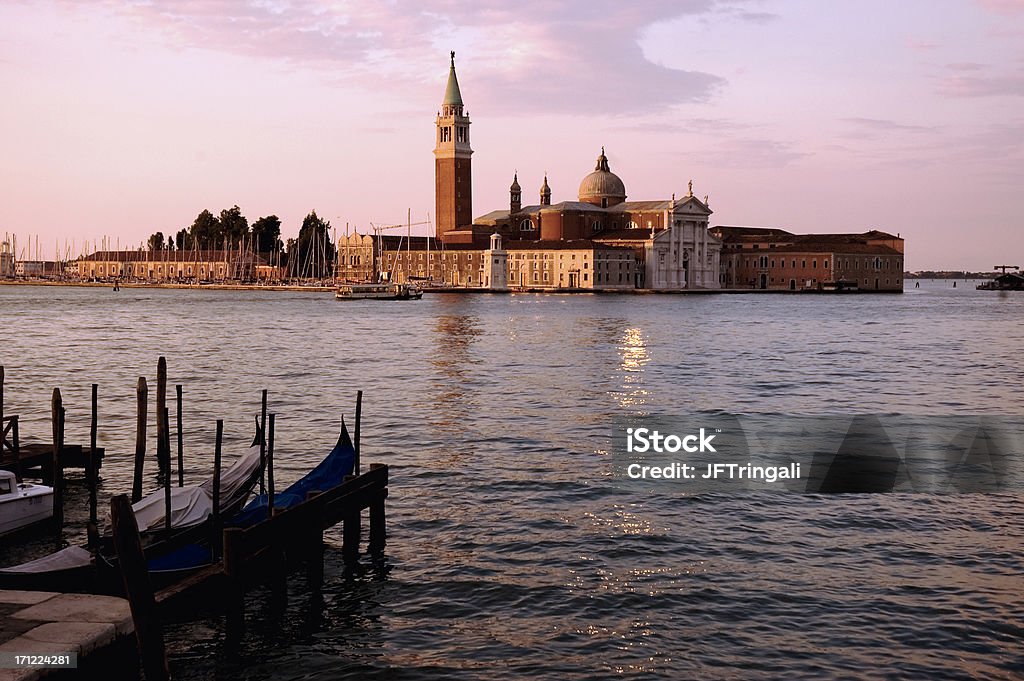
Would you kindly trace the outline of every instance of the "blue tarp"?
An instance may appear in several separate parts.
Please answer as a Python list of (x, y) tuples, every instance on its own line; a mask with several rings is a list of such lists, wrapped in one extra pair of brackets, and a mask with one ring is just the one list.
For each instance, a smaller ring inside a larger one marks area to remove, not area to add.
[[(330, 490), (343, 482), (345, 477), (354, 471), (355, 451), (343, 419), (342, 430), (334, 448), (314, 469), (280, 493), (275, 495), (274, 509), (286, 509), (305, 501), (308, 492)], [(168, 571), (189, 569), (209, 564), (211, 560), (210, 547), (191, 543), (167, 555), (149, 560), (148, 564), (150, 571)], [(247, 504), (244, 509), (225, 524), (232, 527), (250, 527), (268, 517), (268, 495), (259, 495)]]
[[(337, 443), (328, 456), (310, 472), (281, 492), (274, 495), (274, 509), (287, 509), (304, 501), (309, 492), (330, 490), (343, 482), (344, 477), (352, 473), (355, 459), (355, 451), (343, 421), (342, 430)], [(268, 495), (258, 495), (238, 514), (227, 524), (236, 527), (248, 527), (268, 517)]]

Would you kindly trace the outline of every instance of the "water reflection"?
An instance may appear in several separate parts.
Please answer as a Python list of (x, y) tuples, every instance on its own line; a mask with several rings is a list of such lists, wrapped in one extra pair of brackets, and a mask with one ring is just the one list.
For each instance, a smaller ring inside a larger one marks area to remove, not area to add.
[(478, 316), (471, 314), (442, 314), (437, 317), (434, 327), (435, 336), (433, 357), (431, 361), (434, 371), (430, 418), (438, 437), (457, 436), (459, 440), (464, 439), (471, 417), (477, 406), (477, 390), (473, 387), (483, 361), (473, 353), (473, 346), (482, 335), (481, 323)]
[(646, 366), (651, 360), (646, 334), (639, 327), (628, 327), (623, 331), (619, 344), (621, 388), (617, 396), (621, 407), (635, 407), (645, 405), (650, 392), (644, 387), (644, 380), (643, 373)]

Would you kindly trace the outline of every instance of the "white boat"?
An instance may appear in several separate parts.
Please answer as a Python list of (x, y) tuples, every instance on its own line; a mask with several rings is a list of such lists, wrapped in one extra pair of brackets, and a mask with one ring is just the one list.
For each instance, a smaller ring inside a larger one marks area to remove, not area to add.
[(405, 283), (384, 282), (382, 283), (357, 283), (340, 285), (336, 290), (336, 299), (349, 300), (375, 299), (380, 300), (413, 300), (422, 298), (423, 291), (413, 284)]
[(48, 486), (24, 483), (19, 484), (13, 472), (0, 470), (0, 536), (53, 517), (53, 488)]

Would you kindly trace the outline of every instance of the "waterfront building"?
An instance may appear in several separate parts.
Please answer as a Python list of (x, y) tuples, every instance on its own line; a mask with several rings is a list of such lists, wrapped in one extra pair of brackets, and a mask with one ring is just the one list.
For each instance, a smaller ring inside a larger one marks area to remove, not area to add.
[(0, 278), (6, 278), (15, 276), (15, 270), (14, 257), (10, 241), (4, 241), (0, 243)]
[[(422, 279), (436, 285), (463, 287), (619, 290), (633, 288), (672, 290), (719, 287), (720, 241), (708, 232), (709, 206), (693, 195), (691, 182), (686, 197), (651, 201), (627, 201), (625, 184), (611, 169), (603, 147), (592, 172), (581, 180), (576, 199), (551, 204), (552, 191), (545, 174), (538, 204), (522, 206), (522, 191), (514, 172), (509, 207), (472, 219), (471, 123), (458, 83), (453, 52), (444, 96), (435, 121), (435, 234), (433, 238), (351, 234), (339, 239), (339, 278), (356, 282), (382, 276), (401, 281)], [(507, 264), (502, 277), (494, 269), (496, 259)], [(489, 255), (495, 242), (503, 246), (504, 254)]]
[(722, 243), (721, 266), (721, 283), (728, 288), (799, 290), (846, 289), (899, 292), (903, 290), (904, 240), (899, 236), (876, 230), (855, 234), (837, 234), (817, 233), (797, 235), (781, 229), (723, 226), (715, 226), (711, 231)]
[(235, 250), (152, 251), (142, 250), (123, 250), (119, 251), (99, 251), (80, 258), (78, 262), (78, 277), (87, 280), (112, 280), (116, 279), (158, 282), (193, 282), (239, 280), (246, 281), (255, 279), (258, 267), (268, 265), (261, 256)]

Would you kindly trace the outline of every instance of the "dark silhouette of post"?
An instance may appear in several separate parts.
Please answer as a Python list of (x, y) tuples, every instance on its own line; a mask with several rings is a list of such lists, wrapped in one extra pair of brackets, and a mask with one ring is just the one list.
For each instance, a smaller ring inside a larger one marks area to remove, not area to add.
[(132, 494), (131, 498), (133, 503), (139, 501), (142, 497), (143, 473), (145, 458), (146, 446), (147, 413), (148, 387), (145, 377), (139, 377), (137, 385), (137, 419), (136, 442)]
[(212, 536), (211, 548), (215, 561), (221, 554), (222, 530), (222, 522), (220, 512), (222, 446), (223, 428), (223, 420), (217, 420), (216, 425), (215, 453), (213, 483)]
[(162, 449), (164, 455), (162, 460), (163, 474), (165, 509), (165, 530), (170, 531), (171, 527), (171, 466), (169, 430), (166, 426), (169, 420), (169, 411), (166, 407), (164, 410), (164, 421), (165, 425), (163, 445)]
[(177, 417), (176, 421), (177, 429), (177, 450), (178, 486), (183, 488), (184, 482), (183, 457), (183, 429), (182, 406), (182, 385), (176, 385)]
[(261, 416), (259, 424), (260, 434), (260, 469), (259, 490), (261, 495), (266, 493), (266, 441), (267, 401), (268, 393), (267, 389), (262, 389), (262, 395)]
[(86, 468), (86, 477), (89, 495), (89, 518), (87, 526), (87, 533), (89, 546), (94, 546), (98, 540), (98, 527), (97, 490), (98, 482), (97, 459), (98, 411), (98, 384), (93, 383), (91, 389), (90, 450), (85, 462)]
[(354, 462), (354, 472), (357, 476), (361, 473), (360, 462), (360, 437), (361, 415), (362, 397), (363, 393), (361, 389), (357, 393), (354, 430), (354, 440), (353, 445), (355, 453)]
[(119, 569), (129, 603), (146, 681), (168, 681), (170, 677), (167, 666), (162, 627), (156, 611), (156, 604), (142, 547), (137, 524), (129, 499), (124, 495), (117, 495), (111, 501), (111, 515), (113, 527), (113, 537), (118, 560)]
[(53, 520), (55, 527), (55, 540), (57, 547), (61, 549), (64, 514), (63, 509), (63, 467), (62, 463), (64, 439), (64, 419), (65, 415), (60, 388), (54, 388), (51, 401), (51, 412), (53, 443), (52, 465), (53, 509)]
[(273, 466), (274, 444), (275, 416), (272, 412), (269, 416), (269, 425), (267, 455), (267, 478), (268, 500), (268, 518), (273, 517), (275, 497), (274, 470)]

